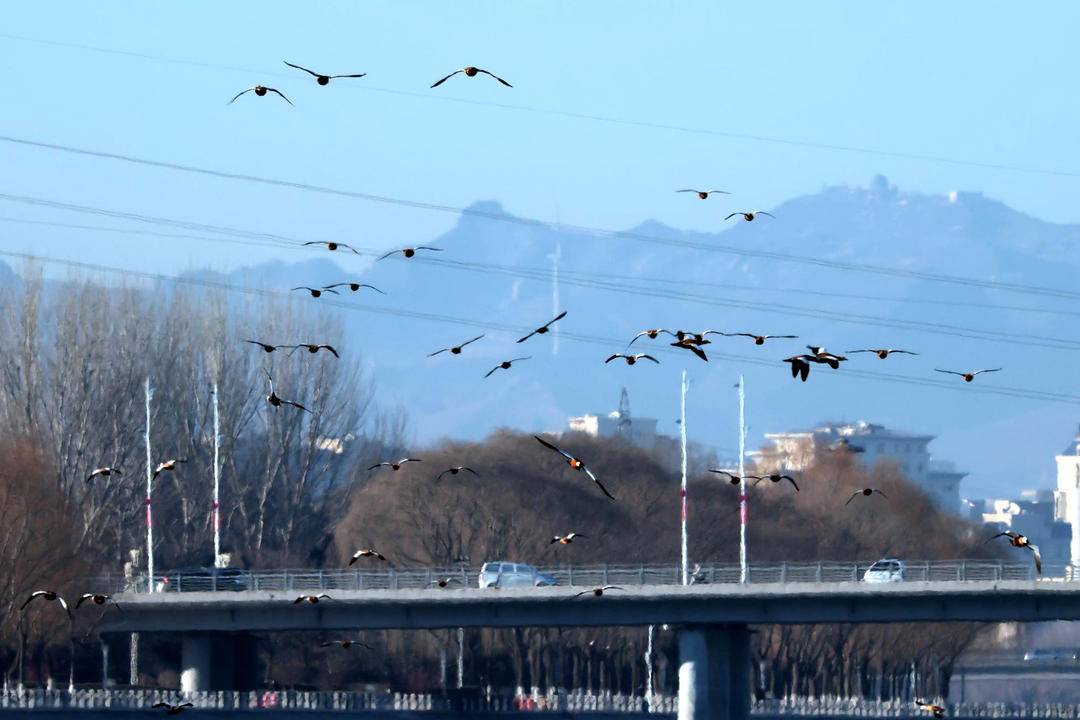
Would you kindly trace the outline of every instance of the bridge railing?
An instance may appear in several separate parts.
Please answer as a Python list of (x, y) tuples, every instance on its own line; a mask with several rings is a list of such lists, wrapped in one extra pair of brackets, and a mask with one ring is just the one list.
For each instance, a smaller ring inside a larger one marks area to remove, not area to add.
[[(173, 571), (154, 575), (156, 591), (177, 592), (237, 591), (242, 590), (293, 592), (378, 589), (383, 590), (436, 588), (439, 581), (449, 579), (449, 588), (479, 586), (479, 569), (458, 566), (437, 568), (239, 570), (230, 569), (223, 573), (204, 571)], [(904, 561), (902, 582), (1028, 581), (1059, 582), (1080, 582), (1080, 573), (1067, 563), (1044, 563), (1042, 574), (1037, 573), (1031, 561), (976, 560)], [(546, 576), (560, 586), (585, 588), (600, 585), (657, 586), (682, 584), (680, 569), (677, 565), (597, 565), (538, 567), (537, 577)], [(789, 584), (862, 582), (872, 562), (841, 562), (787, 563), (758, 563), (748, 566), (747, 581), (754, 584), (777, 583)], [(703, 564), (693, 567), (691, 584), (733, 584), (741, 582), (740, 566), (733, 564)], [(141, 592), (147, 589), (146, 577), (125, 577), (112, 575), (93, 578), (93, 587), (103, 592)]]

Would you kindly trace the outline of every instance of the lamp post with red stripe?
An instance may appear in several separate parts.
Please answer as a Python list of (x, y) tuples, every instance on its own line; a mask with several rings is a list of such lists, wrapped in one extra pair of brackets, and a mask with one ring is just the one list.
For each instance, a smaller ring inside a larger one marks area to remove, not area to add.
[(687, 491), (688, 487), (687, 474), (687, 441), (686, 418), (686, 396), (687, 388), (686, 371), (683, 369), (681, 381), (681, 407), (680, 422), (681, 444), (681, 488), (680, 492), (681, 500), (681, 577), (683, 585), (689, 585), (688, 554), (688, 504)]

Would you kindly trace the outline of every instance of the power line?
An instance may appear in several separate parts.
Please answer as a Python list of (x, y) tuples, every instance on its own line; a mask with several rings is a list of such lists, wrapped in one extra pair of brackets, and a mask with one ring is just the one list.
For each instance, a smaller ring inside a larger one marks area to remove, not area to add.
[(587, 226), (559, 223), (499, 213), (338, 189), (317, 185), (216, 170), (125, 155), (0, 135), (0, 141), (31, 147), (111, 160), (226, 179), (250, 182), (391, 205), (473, 217), (557, 231), (568, 229), (574, 232), (600, 238), (629, 240), (715, 253), (795, 263), (838, 270), (868, 273), (966, 286), (1069, 299), (1080, 299), (1080, 292), (1016, 283), (1010, 283), (866, 264), (845, 262), (734, 246), (686, 241), (626, 231), (615, 231)]
[[(1080, 177), (1080, 172), (1059, 169), (971, 160), (931, 154), (924, 154), (764, 135), (651, 121), (646, 121), (509, 103), (462, 98), (441, 94), (414, 92), (363, 84), (341, 85), (351, 91), (372, 92), (428, 100), (538, 114), (645, 129), (658, 130), (741, 141), (803, 148), (822, 151), (839, 152), (914, 161), (1019, 173), (1072, 178)], [(140, 52), (1, 33), (0, 38), (18, 41), (195, 67), (211, 70), (237, 72), (266, 77), (297, 79), (297, 74), (204, 62)]]
[[(13, 257), (28, 261), (62, 265), (95, 273), (110, 273), (160, 282), (194, 286), (281, 300), (292, 300), (296, 297), (284, 292), (239, 286), (219, 281), (197, 278), (185, 278), (32, 254), (0, 250), (0, 256)], [(820, 377), (835, 377), (852, 376), (860, 378), (943, 389), (954, 391), (1074, 404), (1080, 404), (1080, 396), (1020, 388), (982, 385), (975, 387), (940, 380), (846, 368), (840, 372), (815, 374)], [(516, 336), (533, 328), (486, 320), (477, 320), (438, 314), (347, 303), (339, 300), (321, 299), (319, 303), (351, 311), (392, 316), (438, 323), (467, 326)], [(563, 332), (562, 337), (571, 340), (610, 348), (623, 346), (625, 340)], [(778, 362), (748, 356), (711, 352), (714, 359), (742, 362), (778, 369)], [(681, 351), (665, 346), (657, 346), (653, 351), (667, 355), (686, 356)]]
[[(583, 288), (701, 304), (743, 310), (752, 310), (813, 319), (825, 318), (845, 324), (868, 325), (994, 342), (1020, 341), (1029, 346), (1063, 350), (1080, 350), (1080, 341), (1020, 333), (982, 330), (925, 321), (913, 321), (847, 312), (837, 313), (826, 309), (712, 297), (610, 282), (603, 279), (582, 279), (570, 276), (562, 281)], [(242, 244), (265, 244), (277, 248), (302, 249), (303, 240), (283, 235), (257, 232), (217, 225), (170, 219), (37, 198), (0, 193), (0, 199), (153, 224), (160, 224), (250, 239)], [(415, 258), (413, 262), (490, 275), (495, 274), (547, 282), (552, 280), (552, 271), (545, 269), (533, 269), (436, 258)], [(378, 250), (356, 247), (359, 254), (377, 257), (384, 253)], [(238, 242), (231, 240), (195, 236), (194, 239), (215, 242)]]

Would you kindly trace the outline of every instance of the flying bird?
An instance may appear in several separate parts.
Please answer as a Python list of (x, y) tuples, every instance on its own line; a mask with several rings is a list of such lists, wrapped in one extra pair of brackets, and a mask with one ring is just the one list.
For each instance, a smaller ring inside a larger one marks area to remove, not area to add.
[(857, 497), (861, 495), (862, 496), (868, 497), (874, 494), (880, 494), (883, 498), (888, 499), (888, 496), (883, 492), (879, 490), (871, 488), (863, 488), (865, 489), (858, 490), (853, 493), (846, 502), (845, 505), (849, 504)]
[(704, 200), (713, 194), (730, 194), (729, 192), (721, 190), (709, 190), (705, 191), (693, 189), (682, 189), (675, 192), (684, 193), (688, 192), (695, 193), (699, 199)]
[(293, 291), (303, 290), (306, 291), (314, 298), (319, 298), (325, 291), (336, 295), (339, 294), (336, 290), (325, 288), (316, 288), (305, 286), (300, 286), (292, 288)]
[(563, 318), (567, 315), (567, 311), (563, 311), (550, 321), (534, 330), (518, 340), (517, 343), (521, 343), (527, 340), (534, 335), (542, 335), (548, 333), (552, 325)]
[(752, 222), (757, 216), (762, 215), (775, 219), (775, 216), (767, 212), (756, 210), (755, 211), (745, 212), (740, 211), (729, 214), (725, 219), (725, 221), (737, 216), (741, 216), (745, 222)]
[(459, 345), (443, 348), (434, 352), (429, 354), (428, 357), (432, 357), (444, 352), (449, 352), (454, 355), (461, 354), (463, 348), (468, 345), (484, 337), (484, 333), (464, 342)]
[(692, 352), (704, 361), (708, 362), (707, 354), (698, 346), (699, 344), (689, 337), (686, 337), (670, 344), (671, 346), (685, 349)]
[(336, 646), (346, 650), (351, 649), (354, 645), (362, 647), (371, 651), (372, 647), (359, 640), (347, 639), (340, 639), (342, 640), (327, 641), (320, 644), (320, 647), (326, 648), (327, 647)]
[(592, 589), (582, 591), (574, 595), (575, 598), (587, 595), (591, 595), (597, 597), (602, 597), (606, 591), (615, 590), (624, 590), (625, 588), (619, 586), (609, 585), (599, 586)]
[(404, 458), (396, 461), (384, 461), (373, 465), (368, 468), (368, 472), (383, 467), (388, 467), (393, 471), (399, 471), (403, 465), (410, 462), (422, 462), (422, 459), (408, 458)]
[(388, 561), (385, 556), (373, 549), (361, 549), (354, 552), (348, 564), (350, 567), (362, 558), (375, 558), (382, 561)]
[(978, 374), (987, 373), (1002, 371), (1002, 368), (977, 370), (969, 372), (960, 372), (948, 370), (936, 369), (935, 367), (935, 371), (941, 373), (961, 376), (964, 382), (972, 382)]
[(818, 346), (809, 346), (808, 344), (807, 349), (811, 350), (811, 355), (805, 355), (802, 357), (811, 362), (815, 362), (821, 364), (826, 364), (833, 369), (838, 369), (841, 362), (847, 361), (847, 357), (828, 352), (824, 347)]
[(708, 472), (727, 476), (731, 485), (737, 485), (748, 479), (751, 479), (755, 476), (740, 476), (724, 470), (718, 469), (709, 469)]
[(490, 377), (493, 373), (499, 369), (510, 369), (513, 363), (516, 362), (531, 359), (531, 356), (526, 356), (503, 361), (490, 370), (489, 372), (485, 374), (484, 378)]
[(71, 610), (66, 600), (55, 591), (51, 590), (38, 590), (31, 593), (21, 606), (19, 610), (24, 610), (32, 601), (38, 598), (42, 598), (47, 601), (52, 602), (58, 602), (70, 618), (71, 616)]
[(152, 475), (152, 480), (156, 478), (161, 472), (173, 472), (178, 464), (182, 464), (188, 461), (185, 459), (171, 459), (162, 462), (157, 465)]
[(715, 330), (707, 330), (700, 332), (692, 332), (680, 330), (676, 330), (674, 334), (677, 340), (699, 345), (710, 344), (712, 342), (705, 337), (710, 334), (724, 335), (721, 331)]
[(577, 538), (585, 538), (586, 536), (582, 534), (574, 532), (571, 532), (563, 536), (555, 535), (549, 543), (549, 545), (557, 544), (564, 545), (569, 545), (574, 542)]
[(266, 396), (266, 400), (272, 407), (277, 408), (286, 405), (294, 407), (302, 411), (311, 414), (311, 411), (301, 404), (295, 401), (287, 400), (282, 398), (277, 395), (274, 389), (272, 377), (268, 371), (264, 369), (266, 375), (270, 386), (270, 394)]
[(883, 348), (876, 348), (872, 349), (860, 349), (845, 351), (850, 354), (865, 353), (873, 353), (880, 359), (885, 360), (890, 354), (899, 354), (918, 355), (919, 353), (901, 349)]
[(288, 347), (292, 347), (294, 352), (298, 349), (304, 348), (311, 354), (316, 354), (321, 350), (325, 350), (331, 353), (335, 358), (339, 358), (340, 356), (336, 349), (332, 346), (328, 344), (302, 343)]
[(185, 702), (180, 704), (173, 704), (164, 701), (153, 704), (150, 708), (154, 709), (165, 709), (165, 715), (175, 715), (179, 714), (185, 709), (194, 707), (193, 703), (189, 702)]
[(327, 600), (332, 599), (327, 593), (321, 593), (317, 595), (310, 595), (312, 594), (298, 596), (293, 602), (294, 605), (305, 603), (312, 605), (316, 605), (322, 600)]
[(411, 258), (415, 256), (417, 251), (424, 250), (436, 252), (442, 251), (442, 249), (428, 246), (417, 246), (415, 247), (409, 247), (392, 250), (377, 258), (377, 261), (387, 258), (400, 252), (405, 258)]
[(571, 469), (585, 473), (601, 490), (609, 499), (615, 500), (614, 496), (610, 494), (604, 486), (584, 463), (584, 462), (572, 455), (560, 449), (542, 438), (534, 435), (535, 439), (544, 446), (560, 454), (567, 462)]
[(91, 482), (95, 477), (108, 477), (112, 475), (121, 475), (123, 474), (120, 468), (109, 466), (95, 468), (86, 479), (87, 483)]
[(463, 471), (468, 472), (478, 477), (480, 476), (476, 471), (469, 467), (465, 466), (456, 466), (447, 469), (438, 474), (435, 479), (437, 481), (442, 479), (446, 475), (457, 475)]
[(349, 245), (344, 243), (329, 241), (310, 241), (302, 243), (304, 246), (321, 245), (325, 246), (328, 251), (336, 251), (340, 249), (347, 249), (356, 254), (360, 255), (361, 253)]
[(624, 359), (627, 365), (632, 365), (637, 364), (638, 360), (645, 359), (652, 361), (657, 364), (660, 362), (654, 357), (645, 353), (630, 355), (618, 353), (612, 355), (605, 360), (605, 365), (618, 358)]
[(460, 578), (452, 577), (442, 577), (432, 581), (431, 584), (436, 586), (440, 588), (445, 588), (454, 583), (459, 583), (461, 582)]
[(100, 606), (104, 605), (108, 602), (112, 602), (115, 607), (119, 610), (120, 608), (119, 604), (115, 601), (111, 595), (99, 593), (86, 593), (81, 595), (75, 606), (75, 610), (77, 610), (87, 601), (91, 602), (95, 605)]
[(1032, 543), (1025, 535), (1012, 531), (1003, 531), (993, 536), (986, 541), (987, 543), (999, 537), (1007, 537), (1011, 546), (1018, 548), (1028, 549), (1032, 552), (1037, 572), (1041, 575), (1041, 554), (1038, 546)]
[(809, 363), (812, 356), (802, 355), (797, 355), (785, 359), (781, 362), (790, 363), (792, 376), (794, 378), (800, 377), (804, 383), (807, 379), (810, 371), (810, 367)]
[(794, 478), (789, 475), (775, 473), (770, 475), (760, 476), (746, 476), (753, 479), (755, 487), (760, 481), (767, 480), (773, 483), (778, 483), (784, 480), (789, 481), (797, 492), (800, 490)]
[(275, 345), (253, 340), (244, 340), (243, 342), (255, 345), (261, 348), (266, 353), (273, 353), (278, 349), (290, 347), (285, 345)]
[(285, 95), (275, 88), (260, 85), (256, 85), (240, 92), (231, 99), (228, 104), (232, 104), (238, 98), (249, 92), (253, 92), (260, 97), (265, 96), (269, 92), (275, 93), (291, 105), (294, 105)]
[(945, 717), (946, 712), (946, 708), (941, 706), (916, 699), (913, 703), (920, 709), (929, 712), (935, 719), (940, 720)]
[(672, 336), (677, 337), (676, 333), (665, 329), (656, 328), (658, 329), (647, 329), (637, 334), (627, 345), (627, 349), (638, 339), (642, 337), (647, 337), (650, 339), (656, 339), (660, 333), (664, 333)]
[(324, 75), (298, 65), (296, 65), (287, 61), (283, 61), (287, 66), (304, 71), (316, 78), (317, 84), (321, 86), (327, 85), (331, 79), (340, 78), (363, 78), (367, 73), (353, 74), (331, 75)]
[(474, 77), (478, 74), (486, 74), (497, 80), (506, 87), (514, 87), (502, 78), (495, 75), (489, 71), (472, 66), (467, 66), (455, 71), (435, 82), (429, 88), (434, 88), (439, 86), (452, 77), (460, 73), (464, 73), (468, 77)]
[(386, 296), (385, 292), (370, 284), (350, 281), (351, 282), (341, 282), (328, 285), (323, 287), (324, 290), (331, 290), (340, 287), (348, 287), (352, 292), (356, 292), (362, 288), (368, 288)]
[(743, 337), (752, 338), (754, 345), (764, 345), (766, 340), (771, 339), (797, 339), (799, 336), (791, 335), (759, 335), (743, 332), (739, 332), (737, 333), (721, 333), (721, 335), (728, 337)]

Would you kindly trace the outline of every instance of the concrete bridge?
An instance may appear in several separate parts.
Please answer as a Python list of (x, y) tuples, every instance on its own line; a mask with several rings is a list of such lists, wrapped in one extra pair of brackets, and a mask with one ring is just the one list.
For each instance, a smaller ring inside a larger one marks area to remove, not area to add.
[(679, 627), (679, 718), (685, 720), (747, 720), (751, 696), (749, 624), (853, 623), (971, 621), (990, 622), (1080, 620), (1080, 584), (1069, 575), (1045, 579), (968, 579), (962, 572), (957, 579), (874, 584), (859, 582), (857, 567), (846, 581), (731, 583), (688, 585), (625, 585), (623, 590), (609, 590), (601, 597), (577, 594), (588, 587), (420, 589), (325, 590), (330, 597), (314, 605), (293, 603), (298, 595), (322, 590), (248, 590), (237, 592), (126, 593), (116, 596), (124, 612), (108, 614), (102, 624), (102, 632), (172, 632), (182, 635), (183, 690), (209, 690), (212, 666), (236, 652), (234, 640), (252, 632), (479, 627), (545, 627), (674, 625)]

